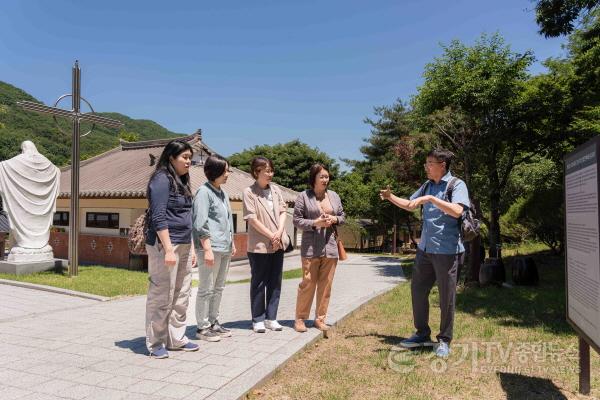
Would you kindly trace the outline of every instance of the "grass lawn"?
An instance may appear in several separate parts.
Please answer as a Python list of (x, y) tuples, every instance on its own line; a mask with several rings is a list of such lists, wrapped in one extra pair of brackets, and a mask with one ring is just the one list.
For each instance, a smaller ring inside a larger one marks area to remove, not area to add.
[[(596, 398), (578, 395), (578, 338), (565, 320), (564, 259), (552, 254), (543, 245), (533, 244), (514, 248), (504, 248), (503, 253), (508, 273), (515, 254), (529, 254), (535, 259), (540, 275), (539, 287), (485, 288), (459, 286), (457, 298), (454, 337), (451, 356), (444, 362), (429, 351), (404, 351), (396, 347), (401, 340), (413, 333), (410, 284), (402, 284), (365, 306), (334, 329), (330, 339), (319, 341), (289, 363), (261, 388), (248, 395), (248, 399), (303, 399), (307, 397), (326, 400), (361, 399), (578, 399)], [(592, 396), (600, 397), (600, 358), (592, 349)], [(435, 334), (439, 323), (438, 294), (435, 287), (430, 297), (430, 323)], [(402, 267), (409, 280), (412, 266), (403, 263)]]
[(132, 271), (120, 268), (114, 268), (102, 266), (80, 266), (78, 276), (74, 277), (69, 277), (66, 270), (61, 272), (53, 271), (48, 271), (25, 275), (4, 274), (0, 274), (0, 279), (4, 279), (58, 287), (88, 293), (109, 297), (146, 294), (148, 285), (147, 272), (141, 271)]
[[(4, 279), (51, 286), (104, 296), (109, 297), (139, 295), (146, 295), (148, 287), (148, 275), (146, 271), (133, 271), (120, 268), (114, 268), (102, 266), (80, 266), (78, 277), (69, 277), (66, 269), (61, 272), (53, 271), (48, 271), (26, 275), (0, 274), (0, 279)], [(300, 267), (289, 271), (284, 271), (283, 279), (290, 279), (299, 278), (303, 275)], [(248, 283), (249, 279), (229, 282), (226, 283)], [(192, 286), (197, 287), (199, 282), (193, 279)]]

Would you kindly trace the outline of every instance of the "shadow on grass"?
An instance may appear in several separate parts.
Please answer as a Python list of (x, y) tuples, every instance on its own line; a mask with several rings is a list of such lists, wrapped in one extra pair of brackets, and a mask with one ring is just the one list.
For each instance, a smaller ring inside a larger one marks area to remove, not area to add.
[(554, 400), (565, 400), (567, 399), (552, 382), (552, 380), (511, 373), (506, 373), (498, 372), (498, 376), (500, 380), (502, 388), (506, 393), (506, 399), (511, 400), (527, 399)]
[[(557, 256), (548, 251), (544, 251), (528, 255), (534, 258), (540, 277), (540, 284), (535, 287), (516, 286), (512, 288), (490, 286), (486, 287), (465, 287), (457, 292), (456, 309), (480, 317), (495, 318), (499, 325), (531, 328), (538, 327), (555, 334), (572, 334), (572, 330), (565, 318), (565, 301), (564, 260), (561, 256)], [(507, 279), (510, 280), (512, 266), (515, 262), (517, 257), (504, 257)]]
[(345, 339), (364, 338), (368, 337), (377, 339), (382, 344), (386, 346), (373, 348), (372, 353), (377, 354), (384, 352), (385, 353), (390, 351), (395, 352), (405, 352), (405, 354), (409, 354), (417, 356), (430, 354), (434, 351), (435, 347), (434, 345), (430, 345), (411, 348), (406, 348), (400, 345), (401, 341), (405, 340), (408, 337), (391, 335), (385, 335), (373, 332), (372, 333), (362, 334), (349, 334), (344, 336)]
[[(547, 332), (558, 335), (570, 335), (574, 332), (565, 320), (565, 300), (564, 261), (563, 257), (554, 255), (549, 251), (541, 251), (528, 255), (534, 258), (540, 275), (540, 284), (535, 287), (516, 286), (512, 288), (490, 286), (486, 287), (459, 287), (456, 300), (456, 310), (473, 315), (478, 318), (488, 318), (494, 320), (493, 325), (500, 326), (519, 327), (531, 329), (542, 329)], [(382, 274), (398, 274), (398, 269), (399, 260), (389, 257), (372, 257), (373, 261), (383, 262), (380, 267)], [(380, 335), (374, 333), (365, 336), (371, 336), (379, 338), (382, 342), (388, 345), (397, 345), (404, 337)], [(506, 269), (506, 276), (510, 279), (512, 267), (518, 257), (513, 256), (504, 258)], [(412, 260), (406, 260), (402, 265), (403, 274), (409, 280), (412, 275)], [(437, 301), (433, 299), (430, 303), (431, 308), (436, 307)], [(430, 321), (434, 326), (439, 321)]]
[(383, 335), (378, 333), (372, 332), (372, 333), (357, 335), (359, 334), (353, 334), (345, 335), (345, 339), (361, 338), (368, 337), (373, 337), (379, 339), (381, 343), (388, 345), (394, 346), (399, 344), (402, 340), (406, 339), (406, 337), (389, 335)]
[(147, 355), (148, 353), (146, 346), (145, 337), (139, 337), (134, 339), (128, 340), (123, 340), (115, 342), (115, 344), (117, 347), (131, 350), (133, 353), (138, 354)]
[(372, 257), (368, 257), (369, 261), (373, 262), (378, 274), (382, 276), (389, 277), (407, 278), (406, 273), (406, 266), (411, 266), (415, 260), (411, 259), (402, 259), (397, 257), (377, 256)]
[(362, 338), (369, 337), (378, 339), (380, 343), (385, 345), (385, 347), (375, 348), (371, 352), (376, 353), (391, 351), (403, 351), (409, 354), (419, 355), (432, 353), (435, 349), (435, 345), (428, 345), (412, 348), (407, 348), (400, 346), (400, 342), (408, 338), (403, 336), (386, 335), (374, 333), (373, 333), (359, 335), (355, 334), (344, 335), (345, 339)]

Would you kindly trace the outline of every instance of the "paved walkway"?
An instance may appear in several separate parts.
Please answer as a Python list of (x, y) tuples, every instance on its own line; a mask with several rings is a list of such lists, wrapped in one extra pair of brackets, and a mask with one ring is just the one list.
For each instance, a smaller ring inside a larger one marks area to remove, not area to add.
[[(248, 259), (231, 262), (229, 273), (227, 279), (229, 282), (233, 282), (250, 279), (251, 275), (250, 267)], [(286, 271), (301, 268), (300, 250), (296, 250), (290, 253), (286, 254), (285, 253), (283, 270)], [(193, 279), (198, 280), (199, 278), (197, 268), (193, 268)]]
[[(145, 296), (102, 302), (21, 288), (0, 285), (0, 399), (101, 399), (238, 399), (257, 384), (265, 379), (294, 354), (318, 337), (320, 332), (313, 328), (303, 335), (292, 329), (298, 279), (284, 281), (279, 313), (280, 321), (285, 327), (282, 332), (252, 333), (249, 318), (249, 284), (231, 284), (226, 287), (223, 298), (221, 322), (233, 329), (233, 336), (218, 343), (200, 342), (200, 351), (192, 353), (170, 352), (170, 359), (158, 360), (147, 358), (143, 336)], [(328, 322), (333, 323), (375, 296), (390, 289), (403, 280), (398, 260), (370, 256), (353, 255), (339, 266), (336, 272)], [(195, 332), (194, 303), (192, 300), (188, 320), (188, 333), (192, 338)]]
[[(19, 320), (26, 316), (33, 317), (67, 309), (96, 305), (97, 301), (63, 295), (36, 290), (22, 288), (14, 286), (0, 285), (0, 323), (15, 320)], [(4, 332), (0, 324), (0, 334)]]

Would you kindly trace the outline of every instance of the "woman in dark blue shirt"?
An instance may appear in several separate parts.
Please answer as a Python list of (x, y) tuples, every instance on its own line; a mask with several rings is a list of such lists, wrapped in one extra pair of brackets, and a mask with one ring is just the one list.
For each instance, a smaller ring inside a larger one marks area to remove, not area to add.
[(192, 197), (189, 172), (193, 150), (189, 144), (181, 140), (173, 140), (165, 146), (155, 170), (148, 183), (147, 194), (149, 205), (148, 228), (146, 246), (148, 257), (149, 287), (146, 308), (146, 344), (152, 358), (168, 358), (168, 350), (197, 351), (199, 346), (189, 341), (185, 334), (185, 323), (191, 287), (191, 271), (194, 257), (191, 242), (192, 218)]

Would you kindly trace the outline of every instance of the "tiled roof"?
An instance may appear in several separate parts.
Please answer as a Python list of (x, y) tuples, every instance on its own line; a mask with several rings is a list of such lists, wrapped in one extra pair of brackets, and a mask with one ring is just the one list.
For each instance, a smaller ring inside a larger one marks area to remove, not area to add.
[[(80, 162), (80, 198), (145, 198), (147, 181), (156, 167), (150, 165), (151, 156), (158, 160), (165, 144), (173, 139), (162, 139), (132, 143), (122, 142), (119, 147), (84, 161)], [(251, 175), (236, 168), (232, 168), (233, 172), (223, 187), (228, 193), (231, 200), (241, 200), (245, 188), (251, 185), (254, 181)], [(66, 198), (70, 197), (71, 167), (64, 167), (61, 176), (59, 197)], [(193, 165), (190, 170), (193, 193), (206, 181), (202, 165)], [(216, 153), (203, 143), (199, 134), (196, 133), (183, 138), (194, 148), (195, 153), (202, 151), (209, 154)], [(281, 190), (287, 203), (293, 203), (298, 193), (290, 189), (277, 185)]]

